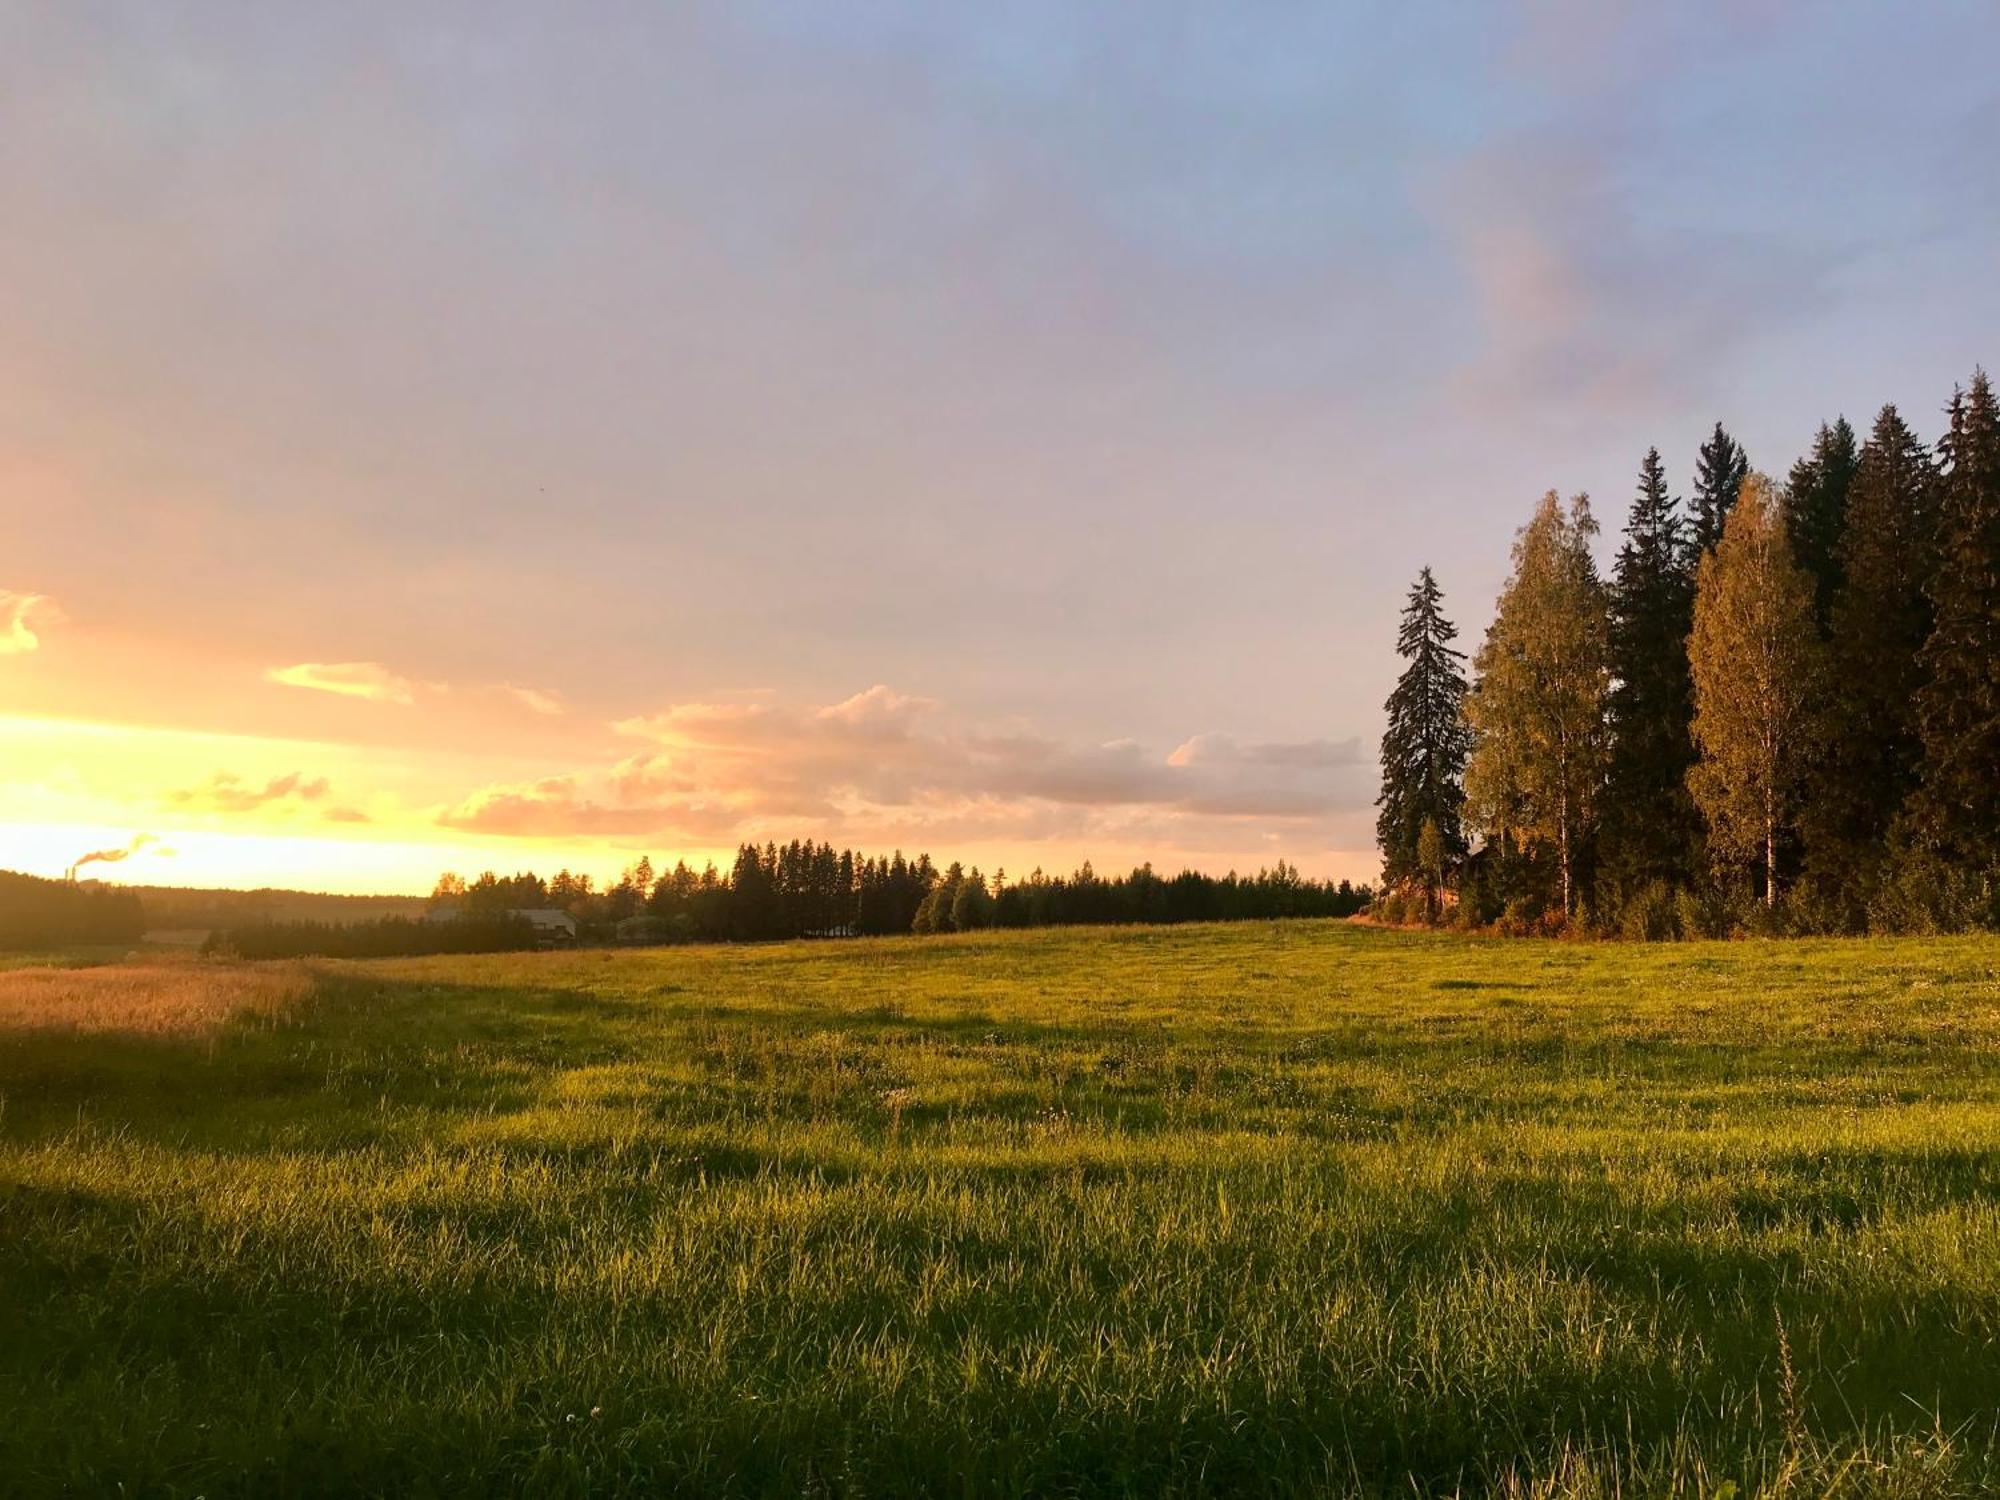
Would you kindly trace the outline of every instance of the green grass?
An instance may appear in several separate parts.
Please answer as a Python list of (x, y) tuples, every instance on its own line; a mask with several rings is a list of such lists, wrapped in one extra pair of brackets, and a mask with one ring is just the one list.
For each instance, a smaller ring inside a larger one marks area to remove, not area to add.
[(993, 1493), (1682, 1494), (1984, 1495), (2000, 1474), (2000, 940), (1640, 946), (1486, 942), (1300, 923), (324, 965), (304, 1013), (194, 1041), (0, 1034), (0, 1491), (151, 1494)]

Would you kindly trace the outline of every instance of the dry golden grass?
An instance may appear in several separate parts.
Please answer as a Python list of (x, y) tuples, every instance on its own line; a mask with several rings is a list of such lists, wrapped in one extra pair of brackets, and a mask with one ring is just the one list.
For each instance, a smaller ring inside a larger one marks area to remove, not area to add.
[(239, 1013), (275, 1018), (303, 1000), (311, 985), (306, 969), (297, 963), (230, 964), (182, 959), (77, 968), (27, 968), (0, 972), (0, 1032), (117, 1033), (155, 1037), (195, 1037), (211, 1032)]

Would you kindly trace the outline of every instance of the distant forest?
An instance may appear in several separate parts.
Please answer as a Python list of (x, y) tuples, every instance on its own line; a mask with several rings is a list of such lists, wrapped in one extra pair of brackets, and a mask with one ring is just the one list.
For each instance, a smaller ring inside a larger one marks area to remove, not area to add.
[(794, 841), (788, 844), (742, 845), (726, 874), (709, 865), (698, 873), (684, 863), (657, 875), (648, 859), (634, 864), (611, 886), (595, 890), (589, 877), (562, 872), (546, 882), (532, 874), (500, 878), (488, 872), (470, 883), (448, 873), (431, 897), (434, 907), (458, 904), (472, 916), (532, 907), (564, 909), (586, 930), (644, 917), (662, 924), (662, 934), (676, 939), (756, 941), (799, 937), (930, 933), (1085, 923), (1132, 924), (1353, 914), (1371, 899), (1367, 887), (1306, 879), (1284, 861), (1255, 875), (1214, 877), (1190, 871), (1163, 878), (1146, 865), (1120, 876), (1099, 876), (1087, 863), (1069, 876), (1049, 876), (1038, 870), (1022, 881), (953, 863), (941, 871), (927, 855), (868, 857), (824, 843)]
[(1387, 704), (1378, 828), (1384, 863), (1383, 917), (1521, 932), (1597, 932), (1643, 939), (1764, 933), (1944, 932), (2000, 924), (2000, 413), (1985, 373), (1947, 403), (1945, 435), (1928, 447), (1893, 406), (1883, 406), (1865, 440), (1843, 419), (1827, 423), (1782, 482), (1753, 470), (1745, 450), (1719, 423), (1698, 452), (1688, 497), (1672, 496), (1658, 449), (1646, 453), (1610, 579), (1600, 577), (1590, 544), (1599, 530), (1587, 497), (1546, 495), (1515, 541), (1512, 572), (1469, 673), (1431, 569), (1420, 572), (1403, 613), (1396, 647), (1407, 664)]
[(940, 871), (927, 856), (871, 858), (824, 844), (743, 845), (728, 872), (679, 864), (661, 875), (643, 858), (601, 889), (587, 874), (442, 876), (430, 898), (329, 896), (288, 890), (232, 891), (98, 885), (0, 871), (0, 952), (136, 942), (148, 929), (207, 931), (205, 950), (254, 957), (317, 955), (358, 957), (504, 950), (537, 946), (538, 933), (511, 914), (528, 909), (565, 911), (584, 942), (754, 941), (1093, 923), (1123, 924), (1352, 915), (1372, 899), (1369, 887), (1305, 879), (1284, 861), (1253, 876), (1158, 875), (1147, 865), (1121, 876), (1101, 877), (1087, 864), (1067, 877), (991, 878), (955, 863)]
[(139, 896), (126, 890), (47, 879), (0, 870), (0, 951), (137, 942), (148, 925)]
[(605, 888), (565, 869), (547, 880), (533, 873), (440, 877), (423, 921), (397, 917), (346, 925), (308, 921), (263, 922), (214, 933), (208, 948), (257, 958), (317, 954), (357, 956), (503, 950), (536, 946), (537, 933), (512, 913), (558, 909), (573, 918), (582, 942), (772, 941), (1079, 924), (1147, 924), (1353, 915), (1369, 903), (1369, 887), (1306, 879), (1284, 861), (1255, 875), (1214, 877), (1188, 871), (1164, 878), (1145, 865), (1123, 876), (1101, 877), (1087, 864), (1065, 878), (1036, 872), (1019, 882), (954, 863), (940, 871), (927, 855), (868, 857), (810, 840), (742, 846), (726, 874), (710, 863), (698, 873), (683, 862), (663, 874), (642, 858)]

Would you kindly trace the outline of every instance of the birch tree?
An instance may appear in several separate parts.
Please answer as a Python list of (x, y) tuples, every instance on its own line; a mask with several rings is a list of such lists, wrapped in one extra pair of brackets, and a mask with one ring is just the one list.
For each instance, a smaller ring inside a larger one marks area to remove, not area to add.
[(1768, 479), (1755, 473), (1746, 479), (1714, 551), (1700, 558), (1690, 651), (1695, 711), (1692, 728), (1700, 757), (1689, 773), (1689, 788), (1709, 827), (1709, 848), (1716, 861), (1762, 858), (1766, 905), (1776, 905), (1778, 840), (1794, 821), (1821, 659), (1810, 578), (1792, 559), (1778, 500)]
[(1467, 701), (1467, 717), (1476, 737), (1466, 774), (1468, 809), (1488, 836), (1510, 835), (1523, 846), (1544, 846), (1556, 855), (1564, 915), (1576, 910), (1578, 856), (1594, 829), (1607, 762), (1606, 700), (1610, 685), (1607, 599), (1589, 547), (1597, 528), (1586, 496), (1576, 496), (1565, 507), (1551, 490), (1515, 540), (1513, 570), (1475, 663), (1478, 683)]

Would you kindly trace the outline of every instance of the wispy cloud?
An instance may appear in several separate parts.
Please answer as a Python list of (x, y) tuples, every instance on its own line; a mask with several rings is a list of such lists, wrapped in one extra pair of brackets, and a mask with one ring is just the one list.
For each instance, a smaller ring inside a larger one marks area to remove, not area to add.
[(53, 601), (43, 594), (0, 590), (0, 655), (24, 654), (38, 649), (41, 640), (33, 627), (37, 623), (43, 628), (59, 623), (64, 617)]
[(344, 663), (305, 663), (269, 669), (265, 674), (267, 680), (284, 685), (375, 701), (406, 705), (414, 701), (417, 684), (377, 662), (348, 662)]
[(1713, 371), (1727, 355), (1822, 304), (1837, 256), (1827, 245), (1805, 249), (1789, 241), (1783, 224), (1757, 220), (1680, 224), (1650, 221), (1623, 178), (1609, 124), (1596, 133), (1531, 132), (1498, 140), (1466, 157), (1435, 197), (1440, 225), (1456, 251), (1476, 301), (1485, 341), (1461, 368), (1474, 393), (1501, 406), (1558, 402), (1585, 416), (1604, 410), (1656, 410), (1676, 401), (1717, 397)]
[(566, 710), (561, 697), (555, 693), (535, 688), (506, 683), (502, 685), (504, 691), (533, 712), (545, 716), (562, 715)]
[(298, 771), (272, 778), (261, 786), (245, 782), (235, 773), (219, 771), (202, 785), (170, 793), (168, 800), (178, 805), (196, 809), (230, 813), (245, 813), (282, 803), (313, 803), (324, 798), (330, 786), (325, 777), (308, 779)]

